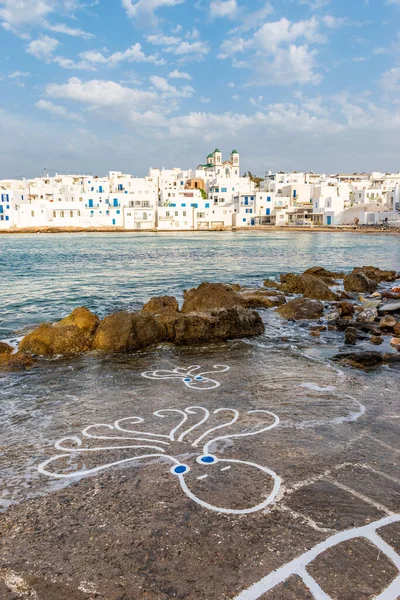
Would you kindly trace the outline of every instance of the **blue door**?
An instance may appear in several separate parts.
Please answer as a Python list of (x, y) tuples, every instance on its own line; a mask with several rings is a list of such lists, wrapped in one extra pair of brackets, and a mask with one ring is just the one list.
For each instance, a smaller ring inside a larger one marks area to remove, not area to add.
[(102, 193), (103, 191), (103, 187), (101, 186), (99, 186), (99, 193)]
[(254, 226), (255, 224), (255, 218), (252, 218), (251, 221), (251, 225)]
[(112, 219), (112, 225), (116, 225), (116, 220), (114, 219)]
[(88, 202), (89, 209), (90, 208), (94, 207), (93, 206), (93, 199), (89, 199)]
[(118, 207), (118, 199), (114, 199), (113, 201), (113, 205), (114, 207)]
[(331, 216), (327, 216), (327, 224), (328, 226), (332, 225), (332, 218)]
[(270, 208), (267, 208), (266, 211), (266, 215), (269, 216), (270, 216)]

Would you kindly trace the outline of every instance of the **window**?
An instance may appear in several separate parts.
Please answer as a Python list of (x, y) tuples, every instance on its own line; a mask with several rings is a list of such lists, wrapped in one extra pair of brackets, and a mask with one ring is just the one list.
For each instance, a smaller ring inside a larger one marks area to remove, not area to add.
[(9, 216), (6, 216), (5, 219), (7, 222), (9, 220)]
[(245, 222), (246, 222), (246, 218), (243, 218), (242, 221)]
[(181, 205), (182, 209), (184, 207), (186, 207), (186, 203), (182, 203)]
[(205, 218), (205, 216), (206, 216), (204, 212), (198, 212), (197, 214), (197, 218)]
[(196, 204), (191, 204), (191, 207), (194, 208), (198, 208), (198, 204), (194, 203)]
[(35, 214), (34, 211), (31, 211), (31, 215), (33, 218)]
[(267, 198), (267, 202), (271, 202), (271, 198), (269, 195)]
[(221, 188), (221, 191), (222, 193), (227, 192), (227, 188)]
[(185, 218), (187, 215), (186, 210), (185, 212), (184, 210), (182, 214)]
[(179, 214), (178, 211), (175, 211), (175, 215), (176, 217), (180, 215)]
[(210, 204), (208, 203), (206, 203), (205, 206), (205, 208), (210, 208)]
[(62, 217), (63, 219), (64, 215), (64, 211), (62, 211), (64, 210), (60, 211), (60, 217)]
[(56, 218), (56, 211), (53, 211), (53, 218)]
[(118, 215), (122, 212), (119, 210), (117, 210), (116, 213)]
[(71, 210), (70, 213), (70, 217), (71, 217), (75, 216), (73, 214), (73, 210)]

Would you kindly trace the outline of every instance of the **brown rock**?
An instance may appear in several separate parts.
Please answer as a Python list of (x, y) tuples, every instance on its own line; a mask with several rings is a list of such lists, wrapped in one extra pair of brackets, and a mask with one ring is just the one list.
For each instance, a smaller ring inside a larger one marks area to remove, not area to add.
[(385, 281), (391, 282), (396, 280), (397, 276), (397, 272), (393, 270), (382, 270), (379, 268), (371, 266), (364, 266), (360, 268), (354, 268), (353, 273), (362, 273), (372, 280), (378, 283)]
[(22, 352), (18, 352), (14, 354), (4, 353), (0, 355), (0, 371), (10, 372), (13, 371), (20, 371), (25, 370), (29, 368), (35, 364), (34, 358), (28, 354)]
[(293, 274), (288, 274), (281, 277), (283, 280), (280, 290), (285, 293), (296, 293), (303, 294), (305, 298), (330, 301), (337, 300), (338, 296), (330, 290), (327, 284), (322, 279), (309, 275), (303, 275), (297, 276)]
[(279, 308), (277, 312), (283, 317), (287, 319), (301, 320), (314, 319), (321, 317), (323, 314), (324, 306), (320, 301), (303, 298), (299, 298), (291, 301)]
[(384, 361), (384, 357), (380, 352), (374, 351), (369, 351), (367, 352), (352, 352), (339, 354), (334, 357), (334, 361), (335, 360), (342, 362), (356, 368), (368, 370), (376, 367), (382, 365)]
[(344, 287), (345, 291), (349, 292), (353, 292), (372, 293), (376, 291), (377, 287), (377, 283), (373, 280), (369, 279), (364, 273), (360, 272), (354, 273), (354, 272), (344, 277)]
[(390, 342), (391, 345), (395, 347), (396, 347), (400, 346), (400, 337), (393, 337)]
[(101, 351), (122, 353), (126, 352), (130, 352), (156, 344), (166, 340), (166, 330), (155, 318), (152, 314), (140, 313), (117, 312), (105, 318), (100, 324), (98, 328), (94, 339), (93, 348)]
[(241, 308), (235, 307), (228, 310), (217, 310), (204, 314), (180, 314), (176, 320), (174, 325), (175, 333), (175, 344), (184, 345), (226, 340), (231, 339), (258, 335), (262, 334), (265, 328), (261, 318), (257, 312)]
[(202, 313), (217, 309), (228, 309), (236, 307), (246, 307), (246, 301), (243, 299), (227, 285), (219, 283), (210, 283), (204, 282), (197, 288), (184, 291), (184, 301), (181, 312), (184, 313)]
[(44, 323), (31, 333), (24, 337), (19, 346), (19, 351), (28, 353), (37, 356), (56, 356), (58, 355), (69, 356), (88, 351), (91, 347), (92, 339), (85, 332), (74, 325), (55, 325)]
[(357, 343), (358, 337), (358, 333), (356, 328), (350, 326), (346, 328), (345, 333), (345, 344), (348, 345), (354, 345)]
[(264, 286), (268, 288), (273, 288), (277, 289), (279, 286), (279, 284), (275, 281), (270, 279), (266, 279), (265, 281), (264, 279)]
[(334, 284), (336, 279), (343, 279), (344, 273), (332, 272), (324, 268), (319, 266), (315, 266), (308, 269), (304, 271), (304, 275), (310, 275), (322, 279), (325, 283), (330, 284)]
[(375, 345), (381, 345), (383, 342), (383, 338), (380, 336), (373, 336), (370, 338), (370, 342)]
[(76, 326), (90, 336), (94, 334), (97, 328), (100, 323), (100, 318), (85, 307), (81, 307), (76, 309), (68, 316), (54, 325), (58, 327), (60, 326), (71, 325)]
[(163, 296), (161, 297), (155, 297), (150, 300), (147, 304), (145, 304), (142, 310), (142, 313), (148, 313), (159, 314), (168, 312), (169, 313), (173, 312), (175, 313), (179, 311), (179, 305), (175, 297), (167, 296)]
[(0, 354), (10, 354), (14, 351), (13, 347), (8, 344), (4, 342), (0, 342)]
[(316, 330), (310, 332), (310, 336), (318, 338), (321, 336), (321, 332)]
[(259, 289), (261, 290), (254, 289), (256, 290), (243, 290), (239, 293), (240, 297), (246, 301), (246, 306), (249, 308), (271, 308), (275, 307), (280, 306), (286, 303), (286, 300), (283, 294), (276, 293), (271, 295), (271, 291)]
[(378, 316), (378, 312), (376, 308), (368, 308), (357, 314), (356, 320), (359, 322), (368, 323), (373, 323)]
[(380, 328), (394, 328), (397, 322), (396, 318), (394, 316), (387, 314), (389, 315), (384, 315), (381, 319), (379, 325)]
[(336, 304), (337, 309), (340, 315), (340, 316), (345, 317), (351, 316), (353, 315), (355, 311), (354, 306), (351, 302), (345, 301), (341, 301)]
[(179, 315), (179, 306), (177, 301), (174, 297), (166, 296), (161, 297), (156, 297), (151, 299), (142, 309), (142, 313), (148, 313), (152, 314), (158, 323), (165, 328), (166, 336), (166, 341), (173, 341), (175, 336), (175, 322)]
[(400, 321), (396, 323), (393, 328), (393, 333), (397, 336), (399, 337), (400, 335)]

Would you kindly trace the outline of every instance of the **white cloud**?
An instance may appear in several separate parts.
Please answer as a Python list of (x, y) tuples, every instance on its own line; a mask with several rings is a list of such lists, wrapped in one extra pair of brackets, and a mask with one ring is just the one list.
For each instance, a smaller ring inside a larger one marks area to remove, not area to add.
[(0, 18), (1, 24), (4, 28), (17, 34), (23, 37), (27, 37), (26, 32), (34, 28), (40, 27), (47, 30), (76, 37), (89, 38), (95, 37), (79, 28), (72, 28), (65, 24), (53, 24), (48, 21), (48, 17), (52, 16), (59, 12), (70, 12), (79, 8), (79, 3), (74, 1), (70, 2), (62, 0), (0, 0)]
[(290, 43), (300, 38), (304, 38), (306, 41), (314, 43), (321, 43), (326, 40), (319, 32), (319, 26), (317, 18), (313, 17), (307, 21), (290, 22), (287, 18), (283, 18), (275, 22), (268, 22), (263, 25), (254, 36), (254, 40), (255, 46), (268, 53), (272, 53), (276, 51), (279, 45), (286, 43)]
[(169, 76), (170, 79), (181, 79), (192, 80), (192, 79), (191, 75), (185, 72), (182, 72), (176, 69), (170, 73)]
[(14, 79), (23, 77), (27, 77), (31, 75), (29, 72), (23, 72), (18, 70), (9, 74), (8, 77), (10, 79)]
[(79, 28), (72, 28), (64, 24), (58, 24), (52, 25), (46, 22), (45, 28), (50, 31), (57, 33), (68, 35), (72, 37), (80, 37), (86, 39), (91, 39), (96, 37), (92, 34), (88, 33), (83, 30)]
[(36, 57), (37, 59), (42, 60), (49, 62), (52, 58), (55, 49), (59, 46), (59, 42), (54, 38), (52, 38), (46, 35), (43, 35), (37, 39), (30, 42), (27, 47), (26, 52)]
[(115, 52), (109, 56), (105, 56), (102, 52), (94, 50), (85, 51), (79, 54), (80, 59), (88, 64), (97, 65), (116, 66), (120, 63), (125, 61), (130, 62), (136, 62), (153, 63), (158, 65), (165, 64), (163, 60), (154, 55), (146, 55), (142, 50), (141, 43), (136, 43), (124, 51), (119, 51)]
[(70, 112), (64, 107), (42, 99), (35, 103), (35, 106), (40, 109), (48, 112), (54, 116), (67, 120), (78, 121), (82, 122), (83, 120), (82, 116), (76, 113)]
[(30, 27), (39, 24), (43, 23), (45, 18), (54, 10), (50, 2), (46, 0), (0, 0), (0, 18), (3, 22), (2, 24), (6, 29), (15, 30), (28, 26)]
[(113, 81), (93, 80), (83, 82), (78, 78), (74, 77), (69, 79), (66, 84), (49, 84), (46, 88), (46, 94), (51, 97), (69, 99), (81, 102), (92, 106), (107, 107), (118, 107), (125, 106), (129, 108), (146, 108), (158, 100), (158, 96), (156, 92), (125, 87)]
[(382, 74), (379, 82), (381, 87), (388, 93), (400, 93), (400, 67), (395, 67)]
[(136, 1), (132, 0), (122, 0), (122, 5), (124, 8), (128, 17), (138, 19), (144, 23), (153, 25), (158, 22), (155, 12), (160, 8), (167, 7), (173, 7), (183, 3), (186, 0), (140, 0)]
[(221, 18), (226, 17), (230, 18), (236, 16), (238, 11), (237, 0), (211, 0), (210, 5), (210, 14), (211, 18)]
[(187, 98), (193, 96), (194, 90), (190, 85), (186, 85), (179, 89), (172, 85), (168, 83), (167, 79), (157, 76), (151, 76), (149, 79), (154, 88), (165, 96), (179, 98)]
[(199, 33), (197, 29), (193, 29), (181, 37), (173, 36), (167, 36), (163, 34), (153, 34), (146, 37), (147, 41), (153, 45), (162, 46), (164, 52), (183, 57), (188, 57), (200, 59), (207, 55), (210, 51), (209, 43), (199, 40)]
[(252, 30), (257, 29), (266, 19), (274, 10), (270, 3), (266, 1), (266, 4), (260, 9), (256, 11), (246, 13), (241, 10), (239, 14), (240, 18), (240, 24), (229, 32), (230, 35), (241, 33)]
[(330, 15), (326, 15), (323, 17), (323, 21), (326, 27), (333, 29), (342, 27), (346, 22), (347, 19), (343, 17), (337, 17)]

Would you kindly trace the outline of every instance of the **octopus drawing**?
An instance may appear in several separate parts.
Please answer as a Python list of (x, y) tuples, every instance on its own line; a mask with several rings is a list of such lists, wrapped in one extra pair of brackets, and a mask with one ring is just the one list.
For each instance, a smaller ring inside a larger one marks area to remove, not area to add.
[[(173, 408), (157, 410), (153, 414), (156, 419), (167, 419), (173, 426), (168, 433), (156, 433), (142, 429), (144, 419), (136, 416), (120, 419), (112, 424), (98, 424), (89, 426), (82, 430), (80, 437), (76, 436), (65, 437), (56, 443), (54, 448), (61, 452), (40, 464), (38, 469), (41, 474), (57, 479), (82, 478), (125, 464), (145, 460), (151, 464), (155, 459), (168, 463), (170, 474), (178, 480), (181, 489), (186, 496), (205, 509), (226, 514), (244, 515), (260, 511), (272, 503), (280, 490), (281, 479), (272, 469), (253, 462), (230, 458), (224, 458), (218, 450), (237, 439), (260, 435), (277, 427), (280, 421), (277, 415), (267, 410), (252, 410), (242, 413), (232, 408), (218, 408), (211, 413), (206, 407), (192, 406), (182, 410)], [(104, 461), (104, 456), (119, 451), (128, 452), (129, 456), (118, 460)], [(76, 461), (93, 460), (102, 462), (93, 467), (76, 469)], [(211, 420), (216, 422), (210, 428)], [(181, 461), (177, 456), (185, 456)], [(67, 463), (69, 467), (61, 469)]]
[(180, 380), (189, 388), (202, 391), (214, 389), (220, 387), (220, 383), (217, 381), (207, 377), (207, 375), (227, 372), (231, 367), (224, 365), (214, 365), (212, 371), (208, 371), (198, 372), (203, 368), (198, 365), (193, 365), (186, 368), (182, 367), (177, 367), (172, 370), (162, 370), (148, 371), (141, 374), (145, 378), (155, 380)]

